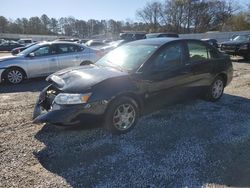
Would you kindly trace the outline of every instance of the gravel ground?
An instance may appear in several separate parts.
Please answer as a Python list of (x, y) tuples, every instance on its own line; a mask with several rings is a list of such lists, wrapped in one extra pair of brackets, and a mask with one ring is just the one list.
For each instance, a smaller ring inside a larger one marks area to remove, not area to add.
[(234, 81), (226, 88), (224, 97), (217, 103), (211, 103), (200, 100), (195, 100), (166, 107), (142, 118), (134, 130), (123, 136), (112, 136), (101, 128), (74, 128), (65, 130), (48, 125), (33, 125), (31, 119), (34, 105), (40, 90), (47, 85), (42, 79), (29, 80), (18, 86), (0, 85), (0, 187), (139, 187), (222, 187), (226, 186), (245, 187), (250, 187), (250, 70), (250, 63), (242, 62), (234, 62)]

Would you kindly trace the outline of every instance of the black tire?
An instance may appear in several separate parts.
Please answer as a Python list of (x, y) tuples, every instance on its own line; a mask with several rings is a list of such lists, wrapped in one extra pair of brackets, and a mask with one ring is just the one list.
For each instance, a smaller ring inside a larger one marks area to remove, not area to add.
[(25, 75), (24, 71), (18, 68), (12, 68), (8, 69), (4, 74), (4, 78), (6, 82), (7, 80), (7, 83), (14, 84), (19, 84), (24, 80), (25, 76)]
[(224, 91), (225, 84), (225, 80), (220, 76), (216, 77), (212, 84), (209, 86), (205, 94), (205, 99), (208, 101), (214, 102), (219, 100), (222, 96)]
[[(114, 99), (108, 107), (108, 108), (105, 114), (104, 123), (105, 128), (109, 131), (114, 134), (123, 134), (128, 132), (133, 129), (137, 122), (139, 115), (139, 110), (138, 105), (135, 100), (129, 97), (119, 97), (121, 98)], [(127, 116), (125, 111), (124, 110), (124, 115), (122, 111), (123, 108), (127, 108)], [(118, 124), (122, 123), (121, 124), (121, 125)], [(134, 113), (134, 118), (133, 116)]]
[(93, 64), (93, 62), (89, 61), (85, 61), (81, 63), (80, 66), (88, 65)]

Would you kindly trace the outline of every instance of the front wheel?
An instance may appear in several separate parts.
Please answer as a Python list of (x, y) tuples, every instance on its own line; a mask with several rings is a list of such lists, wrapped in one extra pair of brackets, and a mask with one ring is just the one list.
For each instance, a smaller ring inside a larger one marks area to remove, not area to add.
[(123, 134), (129, 132), (134, 127), (137, 122), (139, 112), (137, 103), (132, 99), (128, 97), (120, 97), (122, 98), (115, 99), (108, 107), (105, 117), (105, 126), (108, 130), (114, 134)]
[(218, 100), (222, 97), (224, 91), (224, 87), (225, 87), (224, 81), (222, 77), (218, 76), (214, 81), (209, 87), (206, 94), (206, 98), (209, 102), (210, 101), (214, 102)]
[(7, 70), (5, 74), (5, 79), (8, 83), (13, 84), (17, 84), (21, 83), (24, 79), (24, 72), (21, 70), (17, 68), (12, 68), (8, 70)]

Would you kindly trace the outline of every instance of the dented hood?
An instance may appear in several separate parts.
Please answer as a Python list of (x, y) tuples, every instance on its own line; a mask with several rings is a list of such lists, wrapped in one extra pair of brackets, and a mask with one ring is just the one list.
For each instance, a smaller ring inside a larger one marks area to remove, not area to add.
[(93, 65), (86, 65), (84, 66), (69, 68), (62, 70), (51, 75), (47, 78), (47, 81), (54, 85), (56, 87), (60, 90), (66, 93), (82, 93), (91, 89), (91, 87), (107, 79), (127, 75), (127, 73), (116, 69), (111, 67), (104, 67)]

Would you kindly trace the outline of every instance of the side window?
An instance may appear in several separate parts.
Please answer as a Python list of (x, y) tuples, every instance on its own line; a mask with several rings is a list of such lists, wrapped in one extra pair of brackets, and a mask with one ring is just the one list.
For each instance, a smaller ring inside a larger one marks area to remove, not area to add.
[(80, 51), (79, 50), (78, 46), (74, 45), (69, 45), (68, 48), (70, 53), (76, 52)]
[(50, 46), (43, 46), (33, 52), (35, 56), (45, 56), (50, 55)]
[(72, 53), (81, 51), (81, 50), (77, 45), (65, 44), (58, 44), (57, 46), (57, 50), (59, 54), (70, 53)]
[(209, 59), (209, 56), (208, 51), (206, 46), (200, 43), (194, 42), (188, 42), (189, 56), (190, 62), (194, 62), (198, 61), (205, 60)]
[(180, 64), (181, 66), (182, 53), (182, 49), (181, 44), (176, 44), (167, 47), (161, 50), (161, 51), (153, 60), (153, 69), (158, 70), (173, 68), (178, 67)]
[(58, 54), (61, 54), (68, 53), (68, 46), (65, 44), (58, 44), (57, 47)]

